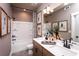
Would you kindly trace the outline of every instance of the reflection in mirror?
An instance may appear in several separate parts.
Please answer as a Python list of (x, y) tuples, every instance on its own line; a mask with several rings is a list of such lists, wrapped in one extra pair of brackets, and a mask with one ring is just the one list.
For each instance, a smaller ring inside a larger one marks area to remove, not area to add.
[(44, 16), (45, 22), (44, 21), (45, 27), (45, 31), (46, 29), (45, 34), (48, 33), (48, 37), (51, 39), (48, 40), (53, 40), (60, 39), (61, 38), (59, 34), (59, 29), (58, 22), (55, 22), (53, 23), (45, 20), (47, 19), (46, 16)]
[[(59, 31), (60, 36), (64, 39), (70, 39), (70, 38), (73, 38), (74, 41), (79, 42), (79, 26), (78, 26), (79, 25), (79, 20), (78, 19), (79, 19), (79, 4), (78, 3), (71, 3), (71, 4), (62, 7), (60, 6), (54, 9), (54, 12), (50, 14), (46, 14), (44, 15), (44, 22), (45, 24), (50, 23), (51, 25), (49, 25), (48, 27), (51, 27), (52, 23), (54, 23), (54, 22), (60, 22), (60, 21), (63, 21), (65, 20), (68, 21), (67, 25), (69, 26), (67, 27), (67, 31)], [(76, 13), (77, 12), (77, 13)], [(46, 25), (47, 26), (47, 25)], [(46, 32), (46, 31), (45, 32)]]
[(72, 24), (71, 22), (72, 28), (71, 26), (72, 32), (72, 37), (75, 42), (79, 42), (79, 12), (77, 12), (71, 15), (72, 17)]

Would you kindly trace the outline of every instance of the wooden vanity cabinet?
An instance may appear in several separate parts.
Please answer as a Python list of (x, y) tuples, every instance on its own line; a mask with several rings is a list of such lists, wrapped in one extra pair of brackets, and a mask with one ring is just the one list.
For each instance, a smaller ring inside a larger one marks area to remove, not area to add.
[(37, 42), (33, 41), (33, 55), (36, 56), (42, 56), (42, 46), (40, 46)]
[(43, 48), (43, 56), (54, 56), (54, 55), (50, 53), (50, 52)]
[(55, 56), (52, 54), (40, 45), (36, 42), (33, 40), (33, 55), (36, 56)]

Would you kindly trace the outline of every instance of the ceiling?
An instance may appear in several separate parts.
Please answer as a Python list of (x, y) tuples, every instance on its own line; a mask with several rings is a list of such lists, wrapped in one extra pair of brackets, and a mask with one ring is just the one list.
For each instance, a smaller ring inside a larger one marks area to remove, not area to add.
[[(35, 11), (36, 10), (42, 5), (44, 5), (41, 7), (43, 8), (43, 6), (45, 6), (49, 5), (49, 4), (50, 3), (11, 3), (11, 6), (14, 7), (24, 9)], [(56, 11), (62, 8), (63, 6), (64, 8), (64, 4), (62, 3), (54, 3), (50, 4), (50, 6), (55, 10), (53, 11)]]
[(31, 10), (35, 10), (43, 4), (41, 3), (11, 3), (11, 6), (14, 7), (22, 8)]

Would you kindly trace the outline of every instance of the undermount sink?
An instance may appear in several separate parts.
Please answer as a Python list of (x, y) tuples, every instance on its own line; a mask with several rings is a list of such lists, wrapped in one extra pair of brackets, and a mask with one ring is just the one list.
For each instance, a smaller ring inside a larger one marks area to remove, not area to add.
[(42, 41), (41, 43), (45, 45), (56, 45), (56, 42), (52, 41)]
[(42, 44), (42, 41), (46, 41), (41, 39), (37, 40), (35, 39), (36, 42), (40, 44), (40, 45), (46, 49), (52, 54), (56, 56), (78, 56), (79, 54), (76, 50), (79, 50), (79, 45), (77, 45), (77, 48), (74, 43), (71, 47), (71, 49), (69, 49), (65, 47), (63, 47), (63, 41), (57, 40), (52, 42), (56, 42), (56, 44), (55, 45), (51, 44), (52, 45), (47, 44), (48, 43), (50, 42), (47, 42), (46, 44)]
[(71, 44), (70, 49), (71, 50), (77, 52), (79, 52), (79, 45), (77, 44)]
[(71, 49), (79, 50), (79, 46), (75, 45), (73, 45), (72, 44)]
[(73, 50), (76, 49), (74, 50), (78, 49), (79, 51), (79, 47), (74, 45), (71, 46), (71, 49), (69, 49), (65, 47), (64, 48), (62, 44), (61, 43), (60, 45), (61, 41), (58, 41), (58, 44), (56, 41), (56, 45), (48, 45), (50, 46), (45, 45), (46, 47), (50, 49), (50, 51), (56, 55), (61, 56), (76, 56), (77, 54), (78, 53)]

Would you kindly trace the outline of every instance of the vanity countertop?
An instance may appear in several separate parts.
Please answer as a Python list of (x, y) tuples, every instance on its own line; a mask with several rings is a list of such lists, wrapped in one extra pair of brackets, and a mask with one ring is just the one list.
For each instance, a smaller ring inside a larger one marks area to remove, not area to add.
[(56, 40), (56, 45), (47, 45), (40, 43), (45, 40), (44, 37), (39, 37), (41, 38), (34, 38), (33, 40), (37, 42), (39, 44), (44, 48), (47, 50), (51, 53), (55, 55), (56, 56), (79, 56), (79, 51), (78, 50), (70, 49), (63, 47), (63, 46), (60, 40)]

